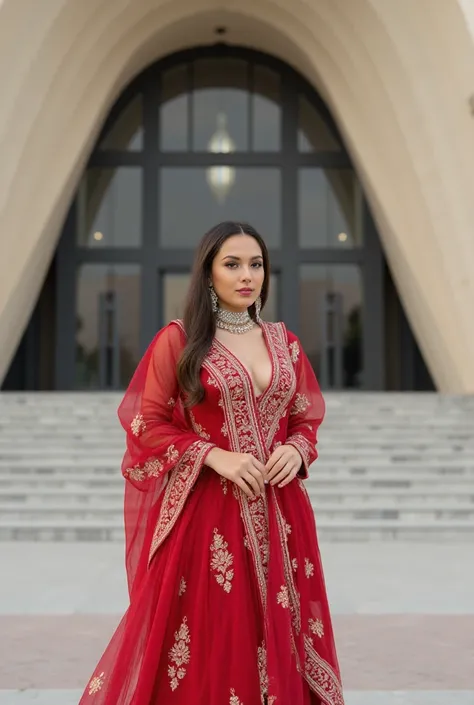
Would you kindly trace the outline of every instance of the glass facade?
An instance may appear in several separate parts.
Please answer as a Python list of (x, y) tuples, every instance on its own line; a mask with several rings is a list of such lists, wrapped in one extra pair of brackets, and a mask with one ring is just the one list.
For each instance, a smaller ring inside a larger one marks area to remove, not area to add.
[(66, 274), (59, 286), (71, 300), (71, 320), (76, 320), (73, 348), (64, 332), (58, 351), (61, 386), (83, 389), (124, 388), (139, 358), (158, 328), (182, 314), (195, 248), (202, 235), (221, 220), (247, 220), (263, 235), (271, 254), (272, 271), (270, 297), (263, 316), (268, 320), (282, 320), (300, 337), (324, 388), (377, 388), (382, 385), (380, 372), (371, 361), (381, 355), (382, 344), (377, 331), (377, 311), (367, 313), (367, 303), (377, 299), (377, 238), (367, 237), (368, 214), (362, 191), (336, 127), (323, 102), (291, 68), (274, 59), (249, 50), (215, 47), (182, 52), (148, 69), (124, 92), (107, 120), (78, 191), (71, 226), (65, 229), (62, 242), (63, 259), (76, 274), (74, 291)]
[(77, 297), (75, 365), (75, 375), (76, 387), (80, 389), (117, 389), (127, 385), (140, 358), (139, 318), (140, 302), (140, 267), (135, 265), (99, 264), (86, 264), (78, 267), (76, 287)]

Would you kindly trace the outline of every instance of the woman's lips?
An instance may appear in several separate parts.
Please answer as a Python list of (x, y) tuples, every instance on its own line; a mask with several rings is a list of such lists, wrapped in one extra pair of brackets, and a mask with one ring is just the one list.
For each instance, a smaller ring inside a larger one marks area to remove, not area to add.
[(236, 291), (240, 294), (244, 296), (248, 296), (252, 294), (254, 290), (250, 289), (241, 289)]

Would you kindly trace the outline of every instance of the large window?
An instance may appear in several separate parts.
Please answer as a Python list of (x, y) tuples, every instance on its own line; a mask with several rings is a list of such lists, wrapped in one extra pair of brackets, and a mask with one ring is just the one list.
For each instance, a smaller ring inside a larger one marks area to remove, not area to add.
[(140, 356), (158, 328), (182, 313), (195, 248), (202, 234), (221, 220), (245, 220), (260, 230), (270, 249), (272, 266), (271, 295), (264, 316), (269, 320), (282, 320), (300, 337), (324, 388), (381, 388), (383, 381), (376, 360), (381, 353), (378, 300), (382, 297), (377, 240), (368, 227), (368, 213), (359, 183), (337, 129), (323, 101), (293, 69), (275, 59), (250, 50), (218, 47), (189, 50), (165, 59), (143, 72), (123, 93), (107, 119), (81, 183), (70, 220), (63, 237), (62, 252), (67, 266), (60, 270), (64, 322), (57, 352), (63, 382), (77, 388), (121, 388), (126, 385)]

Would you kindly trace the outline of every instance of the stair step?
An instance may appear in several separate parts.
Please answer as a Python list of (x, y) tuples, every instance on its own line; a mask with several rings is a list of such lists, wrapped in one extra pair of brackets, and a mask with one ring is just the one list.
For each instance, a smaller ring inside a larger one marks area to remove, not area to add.
[[(349, 541), (353, 542), (375, 540), (419, 540), (435, 542), (450, 540), (466, 540), (471, 542), (474, 534), (474, 520), (456, 521), (439, 520), (435, 523), (427, 521), (386, 521), (382, 528), (378, 520), (367, 520), (358, 522), (321, 519), (317, 521), (319, 539), (330, 541)], [(116, 521), (108, 523), (88, 520), (74, 521), (61, 521), (41, 520), (32, 521), (18, 520), (11, 523), (0, 518), (0, 540), (49, 541), (122, 541), (124, 534), (122, 524)]]
[[(418, 539), (427, 541), (474, 540), (474, 397), (445, 397), (435, 393), (326, 393), (327, 412), (318, 447), (320, 456), (305, 486), (315, 512), (320, 538), (333, 541), (400, 540)], [(120, 471), (126, 436), (117, 417), (117, 409), (123, 397), (121, 393), (71, 393), (2, 394), (0, 401), (0, 540), (123, 541), (123, 495), (125, 482)]]

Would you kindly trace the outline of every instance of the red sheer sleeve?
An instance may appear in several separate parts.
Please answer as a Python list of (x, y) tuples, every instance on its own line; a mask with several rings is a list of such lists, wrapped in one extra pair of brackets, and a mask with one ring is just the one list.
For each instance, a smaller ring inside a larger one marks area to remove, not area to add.
[(154, 478), (158, 478), (172, 470), (192, 444), (213, 447), (187, 427), (177, 381), (176, 368), (179, 357), (184, 346), (184, 335), (179, 326), (172, 322), (158, 334), (138, 367), (118, 411), (120, 421), (126, 432), (127, 449), (122, 463), (122, 473), (137, 489), (148, 490)]
[(122, 473), (126, 480), (124, 510), (127, 576), (130, 594), (147, 567), (151, 538), (156, 521), (156, 508), (169, 479), (193, 465), (193, 473), (188, 482), (192, 482), (204, 464), (207, 454), (215, 445), (204, 441), (188, 427), (179, 393), (176, 370), (178, 360), (185, 343), (184, 333), (178, 324), (171, 323), (157, 334), (144, 355), (135, 372), (118, 410), (119, 419), (126, 433), (126, 449), (122, 464)]
[(288, 436), (285, 443), (294, 446), (299, 452), (303, 460), (303, 465), (300, 471), (299, 476), (306, 480), (309, 474), (309, 467), (318, 455), (316, 448), (318, 429), (323, 420), (325, 412), (325, 403), (317, 379), (309, 361), (303, 350), (297, 337), (288, 331), (288, 340), (290, 353), (294, 366), (297, 380), (296, 391), (290, 406), (288, 426)]

